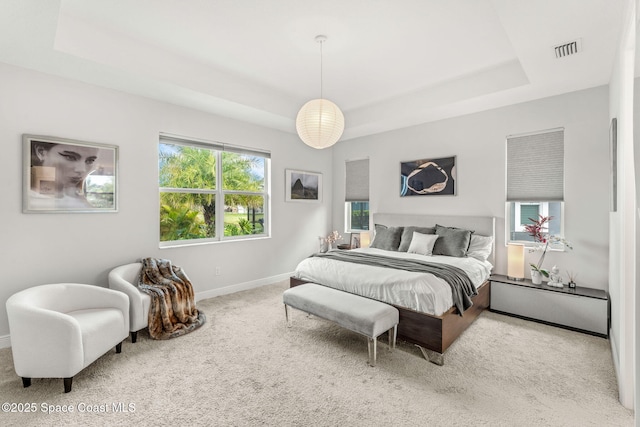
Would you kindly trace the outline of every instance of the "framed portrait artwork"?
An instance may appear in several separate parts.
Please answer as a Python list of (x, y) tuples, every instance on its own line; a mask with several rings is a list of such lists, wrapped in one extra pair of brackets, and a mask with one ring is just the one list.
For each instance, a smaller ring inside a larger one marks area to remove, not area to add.
[(286, 173), (285, 182), (285, 200), (293, 202), (322, 202), (322, 174), (313, 172), (287, 169), (285, 172)]
[(117, 178), (118, 146), (109, 145), (52, 137), (32, 135), (23, 135), (23, 212), (28, 213), (112, 212), (117, 212)]
[(400, 193), (401, 197), (410, 196), (456, 195), (456, 156), (452, 157), (416, 160), (407, 162), (401, 162), (401, 189)]

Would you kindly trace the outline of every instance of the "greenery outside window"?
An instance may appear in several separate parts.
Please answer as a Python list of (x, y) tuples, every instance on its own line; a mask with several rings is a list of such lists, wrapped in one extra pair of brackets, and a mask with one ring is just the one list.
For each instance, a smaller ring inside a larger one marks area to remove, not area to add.
[(195, 141), (161, 134), (159, 146), (160, 246), (169, 246), (268, 236), (269, 200), (268, 187), (270, 153), (212, 142)]
[(346, 215), (346, 232), (369, 231), (369, 202), (346, 202), (346, 209), (345, 207)]

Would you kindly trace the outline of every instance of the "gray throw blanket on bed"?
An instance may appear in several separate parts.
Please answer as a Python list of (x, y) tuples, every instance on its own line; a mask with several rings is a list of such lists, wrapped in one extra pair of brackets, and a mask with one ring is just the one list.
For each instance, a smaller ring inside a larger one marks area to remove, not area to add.
[(468, 276), (462, 269), (454, 266), (411, 259), (404, 259), (374, 254), (350, 251), (331, 251), (326, 253), (320, 253), (312, 255), (312, 257), (321, 257), (341, 261), (395, 269), (399, 269), (412, 272), (419, 272), (430, 273), (437, 277), (442, 279), (448, 283), (452, 290), (453, 302), (461, 316), (464, 311), (473, 305), (471, 297), (477, 295), (477, 289)]

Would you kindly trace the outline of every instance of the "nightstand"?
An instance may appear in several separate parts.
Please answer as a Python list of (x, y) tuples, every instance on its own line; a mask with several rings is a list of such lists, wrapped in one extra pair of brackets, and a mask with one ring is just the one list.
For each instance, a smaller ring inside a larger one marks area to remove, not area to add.
[(570, 288), (566, 286), (559, 288), (552, 287), (545, 284), (535, 285), (530, 280), (514, 281), (505, 276), (495, 274), (490, 277), (491, 285), (491, 297), (490, 310), (501, 313), (562, 327), (603, 337), (608, 337), (609, 321), (609, 307), (607, 293), (603, 290), (582, 287)]

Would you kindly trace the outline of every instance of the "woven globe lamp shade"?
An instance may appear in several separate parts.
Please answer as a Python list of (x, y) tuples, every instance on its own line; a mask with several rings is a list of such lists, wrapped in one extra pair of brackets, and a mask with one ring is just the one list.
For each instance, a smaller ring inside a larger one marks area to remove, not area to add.
[(335, 144), (342, 135), (344, 128), (344, 115), (336, 104), (326, 99), (315, 99), (306, 103), (299, 111), (296, 120), (296, 126), (297, 132), (302, 141), (309, 146), (317, 149), (321, 149), (329, 147)]

